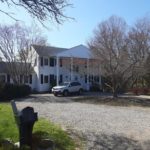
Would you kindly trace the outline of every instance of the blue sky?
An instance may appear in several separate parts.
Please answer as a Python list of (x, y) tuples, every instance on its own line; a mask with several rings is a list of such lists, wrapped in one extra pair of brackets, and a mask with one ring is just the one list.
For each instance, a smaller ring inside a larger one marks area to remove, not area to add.
[[(71, 0), (69, 1), (73, 4), (73, 8), (66, 8), (65, 13), (68, 16), (75, 18), (75, 20), (70, 20), (66, 21), (61, 25), (57, 25), (54, 23), (46, 22), (46, 24), (49, 28), (49, 30), (45, 29), (41, 27), (44, 35), (48, 38), (48, 42), (50, 45), (69, 48), (80, 44), (84, 44), (86, 45), (87, 40), (93, 35), (93, 31), (100, 22), (109, 18), (110, 16), (115, 15), (119, 16), (124, 18), (129, 25), (132, 25), (139, 18), (150, 14), (150, 1), (148, 0)], [(7, 10), (16, 14), (17, 18), (23, 21), (26, 25), (30, 25), (33, 22), (31, 18), (24, 10), (16, 8), (10, 9), (8, 10), (8, 8), (1, 4), (0, 9)], [(6, 16), (0, 14), (0, 23), (3, 24), (9, 24), (14, 23), (14, 21)]]

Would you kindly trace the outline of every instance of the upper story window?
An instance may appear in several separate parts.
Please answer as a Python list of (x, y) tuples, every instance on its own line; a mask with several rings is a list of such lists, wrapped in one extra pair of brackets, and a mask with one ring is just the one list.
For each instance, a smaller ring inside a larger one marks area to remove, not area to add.
[(60, 63), (60, 67), (62, 67), (63, 63), (62, 62), (62, 58), (60, 58), (59, 63)]
[(50, 61), (50, 65), (51, 67), (55, 66), (56, 62), (56, 59), (53, 57), (52, 57), (48, 60)]
[(47, 66), (48, 66), (48, 58), (44, 58), (44, 65)]
[(78, 74), (79, 70), (79, 66), (78, 65), (74, 65), (73, 67), (73, 71), (77, 72)]

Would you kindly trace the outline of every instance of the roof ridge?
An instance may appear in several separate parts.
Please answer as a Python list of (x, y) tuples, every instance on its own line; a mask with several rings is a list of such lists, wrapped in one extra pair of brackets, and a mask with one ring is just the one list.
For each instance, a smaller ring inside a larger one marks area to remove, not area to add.
[(70, 49), (76, 48), (77, 47), (82, 46), (87, 47), (85, 45), (81, 44), (79, 44), (79, 45), (71, 47)]
[(69, 49), (65, 48), (62, 48), (50, 46), (42, 45), (32, 45), (32, 46), (39, 55), (44, 56), (55, 56), (62, 51), (65, 51)]
[(69, 49), (67, 48), (58, 47), (54, 46), (44, 45), (34, 44), (30, 45), (33, 46), (37, 46), (41, 47), (54, 48), (65, 49)]

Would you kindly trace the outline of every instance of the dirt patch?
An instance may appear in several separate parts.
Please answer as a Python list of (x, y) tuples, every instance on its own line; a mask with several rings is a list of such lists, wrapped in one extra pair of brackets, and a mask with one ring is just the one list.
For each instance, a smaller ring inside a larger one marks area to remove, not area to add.
[(74, 101), (84, 103), (100, 104), (106, 105), (117, 106), (137, 106), (146, 107), (150, 107), (150, 99), (147, 99), (135, 97), (120, 97), (116, 98), (108, 97), (78, 97), (80, 98), (75, 98)]

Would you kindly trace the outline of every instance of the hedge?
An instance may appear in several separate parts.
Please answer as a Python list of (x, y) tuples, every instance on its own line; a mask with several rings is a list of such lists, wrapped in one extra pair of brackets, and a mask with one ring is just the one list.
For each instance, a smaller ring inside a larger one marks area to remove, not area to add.
[(130, 90), (133, 94), (138, 95), (143, 94), (144, 95), (148, 95), (150, 93), (150, 89), (145, 87), (146, 88), (142, 88), (136, 87), (137, 88), (133, 88)]
[(0, 84), (0, 100), (11, 100), (11, 99), (24, 97), (30, 94), (31, 93), (31, 89), (28, 85), (24, 85), (8, 84)]

